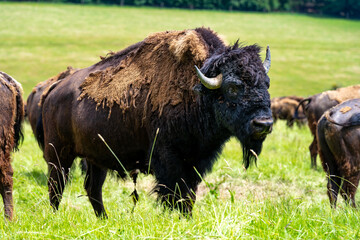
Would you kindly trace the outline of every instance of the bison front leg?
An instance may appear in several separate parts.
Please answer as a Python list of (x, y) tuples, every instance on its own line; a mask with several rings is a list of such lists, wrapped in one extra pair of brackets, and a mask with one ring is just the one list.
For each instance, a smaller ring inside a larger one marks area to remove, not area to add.
[(87, 162), (87, 170), (85, 180), (84, 187), (86, 190), (90, 201), (93, 207), (95, 213), (97, 217), (106, 218), (107, 218), (107, 215), (103, 204), (102, 193), (102, 187), (106, 178), (107, 170), (105, 169), (100, 168), (94, 165), (89, 162)]
[(155, 191), (158, 195), (158, 200), (160, 200), (164, 206), (168, 207), (171, 209), (176, 208), (185, 216), (191, 216), (192, 209), (196, 199), (195, 192), (199, 183), (201, 180), (194, 169), (192, 165), (187, 163), (185, 159), (179, 158), (169, 152), (170, 151), (158, 150), (159, 154), (155, 154), (153, 158), (152, 167), (157, 181), (157, 185)]
[(8, 220), (12, 220), (13, 216), (13, 198), (12, 194), (13, 186), (13, 180), (12, 178), (13, 174), (13, 170), (10, 163), (10, 156), (6, 157), (4, 162), (0, 165), (0, 192), (2, 196), (4, 205), (4, 212), (5, 216)]
[(178, 182), (182, 180), (173, 184), (169, 184), (168, 182), (164, 183), (158, 182), (157, 186), (158, 200), (166, 207), (170, 209), (176, 209), (180, 211), (184, 216), (191, 216), (193, 206), (196, 200), (196, 196), (194, 190), (195, 189), (186, 189), (186, 187), (182, 186), (183, 184)]

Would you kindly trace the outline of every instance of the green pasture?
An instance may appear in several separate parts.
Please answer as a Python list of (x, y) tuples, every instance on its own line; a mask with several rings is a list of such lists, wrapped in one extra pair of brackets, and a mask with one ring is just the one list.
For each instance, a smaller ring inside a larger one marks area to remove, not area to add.
[[(234, 138), (229, 141), (214, 167), (200, 185), (192, 219), (183, 218), (178, 212), (166, 211), (156, 203), (155, 196), (149, 194), (154, 182), (152, 176), (141, 176), (138, 182), (140, 201), (134, 209), (130, 195), (133, 190), (132, 181), (125, 181), (109, 176), (103, 188), (105, 206), (110, 217), (105, 221), (96, 218), (82, 185), (84, 177), (76, 163), (58, 212), (54, 213), (50, 207), (47, 192), (47, 167), (29, 125), (25, 123), (25, 139), (19, 151), (13, 154), (15, 220), (10, 223), (0, 220), (0, 239), (360, 239), (359, 227), (360, 212), (349, 207), (340, 199), (337, 210), (330, 209), (326, 192), (326, 179), (318, 161), (318, 170), (311, 169), (308, 148), (312, 138), (307, 127), (288, 129), (283, 122), (278, 122), (266, 140), (257, 165), (244, 171), (241, 161), (241, 146)], [(258, 43), (261, 47), (271, 46), (272, 64), (269, 75), (271, 79), (271, 97), (287, 95), (308, 96), (338, 86), (345, 86), (360, 83), (360, 22), (328, 18), (320, 18), (294, 14), (273, 13), (269, 14), (211, 11), (195, 11), (171, 9), (137, 8), (110, 6), (86, 6), (74, 5), (0, 2), (0, 70), (9, 74), (23, 84), (25, 100), (36, 84), (64, 70), (70, 65), (76, 68), (88, 67), (100, 60), (99, 56), (105, 56), (109, 50), (116, 51), (143, 39), (149, 34), (157, 31), (176, 30), (205, 26), (217, 31), (230, 45), (238, 39), (245, 44)], [(1, 203), (0, 216), (4, 215)], [(360, 192), (357, 199), (359, 205)]]

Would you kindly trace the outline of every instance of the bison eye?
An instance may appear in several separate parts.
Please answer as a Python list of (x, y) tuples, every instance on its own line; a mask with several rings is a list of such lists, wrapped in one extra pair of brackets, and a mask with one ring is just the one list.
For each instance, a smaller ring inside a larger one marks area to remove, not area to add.
[(230, 86), (228, 89), (228, 93), (230, 96), (231, 97), (236, 97), (238, 95), (238, 91), (239, 89), (235, 86)]

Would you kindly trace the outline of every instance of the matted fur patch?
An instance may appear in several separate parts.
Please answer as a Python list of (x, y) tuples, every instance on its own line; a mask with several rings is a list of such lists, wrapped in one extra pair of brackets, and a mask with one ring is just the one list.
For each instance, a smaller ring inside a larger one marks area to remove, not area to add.
[(340, 112), (344, 114), (352, 109), (351, 107), (347, 106), (342, 108), (341, 107)]
[(353, 85), (355, 86), (351, 86), (337, 89), (338, 90), (327, 91), (325, 92), (328, 96), (330, 99), (338, 101), (340, 103), (350, 99), (359, 98), (360, 98), (360, 85)]
[(146, 98), (145, 108), (149, 102), (152, 111), (157, 111), (161, 114), (165, 105), (169, 104), (176, 105), (183, 101), (183, 94), (187, 92), (192, 92), (192, 87), (199, 81), (196, 76), (194, 65), (202, 66), (203, 63), (208, 56), (208, 47), (200, 34), (193, 30), (187, 30), (183, 31), (169, 31), (152, 34), (147, 37), (139, 46), (130, 52), (115, 66), (111, 66), (99, 71), (90, 74), (81, 85), (81, 93), (78, 100), (88, 97), (96, 102), (97, 106), (109, 107), (111, 114), (111, 109), (116, 103), (124, 111), (131, 106), (137, 107), (136, 99), (139, 94), (146, 94)]
[[(23, 114), (23, 110), (22, 99), (21, 101), (21, 105), (17, 106), (17, 102), (16, 97), (22, 95), (23, 91), (21, 84), (9, 75), (5, 73), (0, 71), (0, 87), (8, 90), (2, 90), (1, 100), (0, 109), (1, 114), (0, 117), (0, 146), (5, 148), (9, 147), (11, 151), (14, 146), (14, 137), (15, 131), (14, 126), (16, 122), (17, 114), (19, 112)], [(11, 114), (11, 118), (6, 114)], [(5, 160), (4, 157), (0, 160), (2, 161)], [(0, 163), (6, 166), (4, 162)], [(6, 97), (12, 97), (10, 99)], [(9, 154), (10, 152), (5, 153)]]

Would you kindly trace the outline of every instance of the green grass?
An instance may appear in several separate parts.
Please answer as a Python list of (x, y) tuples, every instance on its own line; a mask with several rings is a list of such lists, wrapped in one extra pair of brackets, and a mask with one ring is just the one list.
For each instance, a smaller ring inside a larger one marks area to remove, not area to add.
[[(105, 206), (109, 216), (109, 220), (100, 220), (96, 218), (82, 185), (84, 179), (76, 163), (58, 212), (54, 213), (49, 205), (47, 190), (47, 167), (29, 126), (25, 124), (25, 140), (19, 152), (13, 154), (15, 219), (11, 224), (0, 220), (0, 239), (254, 239), (356, 239), (360, 237), (358, 225), (360, 216), (358, 211), (348, 207), (340, 199), (338, 210), (331, 210), (326, 193), (326, 179), (323, 170), (311, 170), (308, 149), (311, 139), (308, 128), (287, 129), (284, 123), (279, 122), (265, 142), (257, 165), (244, 172), (241, 161), (241, 147), (235, 139), (231, 139), (211, 172), (200, 185), (192, 219), (182, 218), (178, 212), (165, 211), (156, 203), (154, 195), (148, 195), (155, 180), (150, 176), (141, 176), (138, 183), (140, 200), (132, 214), (133, 203), (129, 196), (134, 189), (131, 182), (108, 177), (103, 189)], [(106, 6), (88, 6), (24, 3), (2, 3), (0, 5), (0, 70), (10, 74), (23, 84), (26, 98), (34, 85), (65, 69), (69, 65), (80, 68), (89, 66), (96, 62), (110, 50), (116, 51), (143, 39), (151, 32), (208, 26), (215, 30), (231, 44), (238, 39), (249, 44), (257, 43), (263, 46), (270, 45), (272, 54), (271, 83), (270, 91), (272, 96), (288, 95), (292, 94), (306, 96), (328, 89), (334, 84), (345, 86), (359, 82), (360, 66), (360, 22), (326, 18), (315, 18), (302, 15), (175, 10), (140, 8), (125, 8)], [(4, 213), (0, 205), (0, 217)]]

